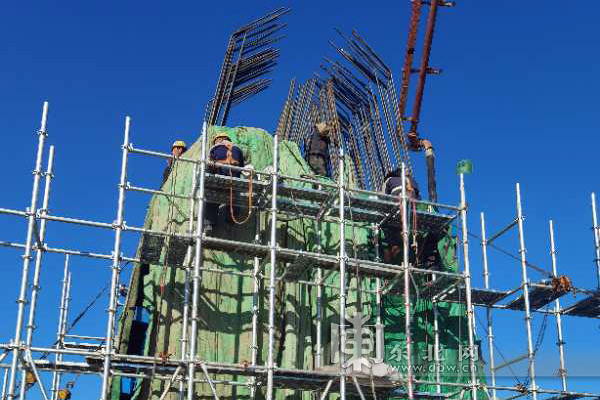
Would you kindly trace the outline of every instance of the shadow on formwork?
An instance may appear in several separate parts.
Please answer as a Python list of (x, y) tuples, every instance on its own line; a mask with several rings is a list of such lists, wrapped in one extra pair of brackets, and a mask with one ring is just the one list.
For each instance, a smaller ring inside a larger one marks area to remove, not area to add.
[[(158, 357), (168, 364), (169, 360), (182, 360), (182, 338), (186, 267), (191, 281), (193, 241), (181, 237), (190, 233), (190, 201), (195, 171), (194, 163), (176, 161), (162, 191), (182, 197), (153, 195), (143, 227), (148, 230), (164, 232), (167, 236), (144, 235), (137, 249), (137, 257), (144, 262), (134, 265), (125, 306), (118, 325), (117, 352), (127, 354)], [(255, 296), (253, 275), (254, 257), (231, 250), (224, 251), (216, 246), (205, 246), (201, 274), (201, 289), (198, 307), (197, 358), (207, 363), (231, 364), (243, 368), (252, 365), (252, 330), (253, 309), (257, 314), (256, 365), (263, 367), (267, 364), (269, 307), (268, 294), (268, 257), (259, 260), (262, 273)], [(290, 270), (290, 262), (276, 266), (278, 279), (275, 289), (275, 365), (280, 369), (316, 371), (317, 337), (316, 320), (321, 320), (322, 365), (331, 364), (331, 328), (339, 323), (339, 278), (338, 272), (324, 273), (322, 300), (317, 302), (317, 287), (299, 281), (315, 281), (318, 268), (307, 265)], [(374, 297), (375, 278), (349, 272), (347, 283), (350, 288), (362, 287), (366, 293), (358, 297), (356, 289), (348, 292), (347, 313), (351, 314), (359, 308), (371, 311), (373, 321), (379, 311), (385, 326), (385, 361), (401, 373), (406, 362), (402, 352), (405, 342), (403, 297), (393, 291), (385, 296), (378, 308)], [(468, 382), (468, 360), (460, 351), (467, 345), (467, 323), (464, 304), (437, 303), (442, 367), (446, 367), (442, 380), (448, 382)], [(339, 248), (340, 228), (336, 222), (322, 222), (319, 249), (317, 235), (319, 231), (314, 219), (280, 214), (277, 222), (279, 247), (336, 255)], [(434, 382), (436, 373), (429, 358), (434, 339), (432, 305), (424, 290), (413, 298), (413, 335), (416, 378)], [(255, 171), (266, 171), (272, 166), (273, 137), (262, 129), (242, 127), (233, 128), (211, 127), (208, 132), (208, 140), (224, 130), (244, 152), (246, 164), (252, 164)], [(166, 390), (165, 399), (179, 399), (180, 381), (169, 384), (168, 380), (115, 376), (112, 381), (112, 399), (159, 399)], [(264, 207), (243, 224), (227, 223), (223, 214), (211, 237), (255, 244), (256, 230), (260, 244), (268, 245), (270, 232), (268, 207)], [(251, 397), (252, 374), (221, 374), (210, 371), (219, 399), (242, 399)], [(349, 255), (354, 258), (375, 259), (374, 233), (370, 226), (346, 226), (345, 235)], [(312, 173), (295, 143), (284, 141), (279, 144), (279, 173), (296, 177)], [(455, 240), (448, 231), (437, 243), (437, 269), (456, 272)], [(274, 399), (312, 399), (317, 388), (298, 390), (303, 384), (278, 386), (276, 373)], [(214, 398), (201, 369), (197, 367), (196, 399)], [(265, 374), (256, 374), (256, 398), (263, 398), (266, 386)], [(201, 139), (184, 153), (185, 158), (200, 160)], [(435, 385), (417, 385), (418, 392), (436, 392)], [(239, 206), (237, 220), (243, 220), (249, 209)], [(229, 187), (221, 188), (224, 204), (229, 200)], [(456, 393), (456, 387), (441, 387), (442, 393)], [(311, 188), (310, 183), (294, 182), (287, 185)], [(347, 178), (351, 189), (355, 187), (354, 176), (351, 172)], [(390, 392), (378, 398), (403, 397)], [(427, 282), (415, 281), (416, 287), (427, 287)], [(351, 161), (346, 159), (347, 171), (351, 171)], [(194, 225), (198, 215), (191, 215)], [(188, 376), (183, 366), (181, 376)], [(460, 394), (469, 399), (469, 392)]]

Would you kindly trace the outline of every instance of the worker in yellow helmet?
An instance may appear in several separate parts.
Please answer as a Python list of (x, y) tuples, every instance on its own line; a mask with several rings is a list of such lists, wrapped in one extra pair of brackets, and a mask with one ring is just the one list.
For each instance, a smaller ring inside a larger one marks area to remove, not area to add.
[(167, 160), (167, 165), (163, 173), (163, 179), (161, 185), (165, 183), (169, 176), (175, 159), (179, 158), (187, 149), (186, 143), (180, 140), (176, 140), (172, 145), (171, 153), (172, 157)]

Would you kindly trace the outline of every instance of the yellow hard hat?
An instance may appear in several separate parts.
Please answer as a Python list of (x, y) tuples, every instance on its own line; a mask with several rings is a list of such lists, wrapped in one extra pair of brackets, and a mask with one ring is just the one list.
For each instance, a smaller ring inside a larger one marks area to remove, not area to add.
[(71, 399), (71, 392), (67, 389), (62, 389), (58, 391), (58, 396), (57, 396), (59, 400), (67, 400)]
[(177, 147), (183, 147), (184, 149), (187, 148), (186, 143), (184, 141), (178, 140), (173, 143), (172, 148)]
[(221, 133), (215, 136), (212, 141), (213, 145), (214, 145), (217, 139), (221, 138), (225, 138), (230, 141), (231, 141), (231, 139), (227, 134)]

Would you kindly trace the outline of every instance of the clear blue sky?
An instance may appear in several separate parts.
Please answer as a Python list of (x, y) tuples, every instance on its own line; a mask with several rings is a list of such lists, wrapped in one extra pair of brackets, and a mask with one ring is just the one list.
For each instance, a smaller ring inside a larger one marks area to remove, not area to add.
[[(214, 90), (226, 43), (234, 28), (284, 4), (294, 9), (286, 18), (288, 38), (280, 45), (282, 52), (271, 89), (233, 110), (229, 123), (273, 130), (291, 78), (306, 80), (317, 70), (322, 57), (335, 55), (327, 41), (336, 38), (333, 28), (358, 29), (400, 78), (410, 6), (409, 1), (202, 2), (8, 2), (0, 6), (0, 129), (3, 141), (0, 158), (5, 173), (0, 207), (24, 209), (29, 205), (35, 144), (42, 101), (50, 101), (49, 142), (56, 145), (55, 176), (50, 207), (53, 214), (110, 222), (115, 220), (120, 149), (125, 115), (132, 115), (132, 143), (143, 148), (167, 150), (175, 138), (193, 142), (198, 136), (204, 107)], [(599, 91), (597, 30), (598, 2), (465, 1), (454, 9), (440, 9), (430, 65), (445, 72), (428, 80), (422, 115), (421, 134), (433, 141), (437, 154), (440, 201), (458, 203), (457, 178), (454, 171), (457, 160), (468, 158), (474, 161), (475, 172), (467, 178), (470, 229), (479, 232), (479, 211), (486, 211), (490, 234), (507, 224), (514, 217), (514, 182), (522, 183), (528, 259), (549, 270), (548, 218), (556, 221), (559, 270), (569, 275), (577, 287), (596, 288), (589, 193), (600, 188), (596, 172), (598, 142), (597, 95)], [(566, 318), (565, 330), (568, 370), (572, 375), (593, 375), (597, 378), (573, 380), (569, 388), (599, 392), (598, 320)], [(48, 225), (49, 246), (111, 252), (112, 233), (52, 223)], [(103, 287), (109, 274), (108, 263), (73, 257), (74, 285), (73, 315)], [(2, 342), (12, 337), (21, 263), (19, 250), (0, 249), (5, 285), (0, 294), (6, 322), (0, 329)], [(507, 359), (523, 354), (526, 348), (524, 325), (520, 314), (501, 312), (496, 319), (497, 340)], [(49, 254), (44, 265), (41, 315), (45, 321), (56, 321), (63, 258)], [(502, 289), (515, 287), (521, 278), (518, 264), (502, 254), (490, 252), (493, 284)], [(132, 156), (129, 179), (133, 184), (157, 187), (164, 162)], [(550, 320), (537, 365), (543, 375), (553, 375), (558, 367), (554, 321)], [(76, 333), (104, 335), (105, 296), (89, 317), (82, 321)], [(0, 240), (24, 242), (26, 224), (15, 217), (1, 216)], [(148, 197), (127, 193), (126, 221), (132, 225), (142, 225)], [(477, 286), (481, 286), (481, 256), (474, 240), (471, 256)], [(518, 244), (515, 235), (507, 235), (496, 243), (516, 253)], [(51, 338), (56, 323), (39, 323), (38, 338)], [(129, 255), (137, 244), (130, 233), (124, 247)], [(421, 154), (412, 157), (422, 174), (425, 165)], [(97, 384), (81, 378), (91, 388)]]

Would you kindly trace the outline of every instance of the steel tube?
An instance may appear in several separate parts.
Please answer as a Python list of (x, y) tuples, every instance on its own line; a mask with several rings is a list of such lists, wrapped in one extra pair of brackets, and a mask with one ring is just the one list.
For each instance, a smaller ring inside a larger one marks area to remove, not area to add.
[[(323, 302), (323, 272), (322, 268), (317, 268), (315, 280), (316, 280), (317, 299), (316, 300), (316, 340), (315, 363), (315, 367), (318, 368), (322, 366), (322, 324)], [(317, 223), (317, 234), (316, 238), (317, 242), (317, 252), (322, 252), (322, 244), (321, 240), (322, 230), (322, 224), (320, 220)]]
[(344, 205), (345, 195), (345, 169), (344, 163), (345, 157), (343, 147), (340, 147), (339, 157), (338, 182), (339, 198), (338, 202), (339, 208), (339, 239), (340, 243), (339, 247), (340, 291), (339, 297), (340, 297), (339, 311), (340, 325), (340, 355), (339, 359), (340, 365), (340, 400), (346, 400), (346, 378), (345, 365), (346, 333), (345, 325), (346, 323), (346, 302), (347, 298), (346, 289), (346, 263), (347, 259), (345, 243), (345, 209)]
[(404, 66), (402, 70), (402, 75), (398, 116), (400, 118), (404, 117), (404, 113), (406, 108), (410, 78), (413, 62), (417, 37), (417, 31), (420, 18), (422, 4), (422, 0), (412, 0), (412, 10), (409, 25), (409, 31)]
[[(188, 334), (189, 318), (189, 304), (191, 295), (190, 290), (190, 279), (192, 271), (192, 250), (191, 246), (188, 246), (186, 254), (185, 280), (184, 285), (184, 298), (182, 316), (182, 330), (180, 342), (181, 359), (187, 359), (187, 347), (189, 340)], [(198, 180), (197, 181), (199, 171), (198, 164), (194, 164), (191, 193), (190, 194), (190, 205), (188, 229), (188, 234), (191, 235), (195, 232), (193, 226), (194, 220), (195, 202)], [(179, 399), (183, 400), (185, 394), (184, 391), (184, 382), (183, 379), (179, 381)]]
[(196, 235), (195, 240), (194, 267), (192, 280), (193, 284), (192, 295), (192, 310), (191, 331), (188, 367), (188, 376), (187, 399), (194, 400), (194, 381), (195, 375), (198, 328), (199, 310), (198, 311), (202, 276), (200, 271), (202, 259), (202, 239), (204, 220), (205, 192), (205, 184), (206, 166), (205, 162), (207, 154), (207, 138), (208, 134), (206, 121), (202, 128), (202, 136), (200, 160), (199, 193), (197, 208)]
[(510, 230), (510, 229), (516, 225), (517, 225), (518, 221), (519, 220), (515, 219), (509, 224), (497, 233), (487, 240), (487, 244), (489, 245), (490, 244), (499, 237), (503, 234)]
[[(487, 325), (487, 336), (489, 356), (489, 367), (492, 386), (496, 386), (496, 373), (494, 351), (494, 342), (492, 312), (492, 307), (486, 307)], [(485, 214), (481, 211), (480, 216), (482, 241), (483, 271), (484, 285), (485, 289), (490, 289), (489, 278), (489, 271), (487, 250), (487, 246), (489, 242), (486, 238)], [(497, 400), (497, 393), (495, 389), (492, 389), (492, 400)]]
[(595, 262), (597, 270), (597, 288), (600, 289), (600, 228), (598, 225), (596, 207), (596, 202), (595, 193), (592, 192), (591, 197), (592, 212), (593, 222), (594, 240), (595, 252)]
[(1, 208), (0, 209), (0, 213), (5, 214), (20, 216), (26, 217), (29, 215), (28, 212), (16, 210)]
[[(27, 327), (26, 345), (30, 346), (32, 342), (33, 334), (35, 327), (35, 315), (39, 290), (41, 289), (39, 285), (40, 281), (41, 263), (44, 250), (45, 249), (37, 247), (36, 253), (33, 282), (32, 285), (31, 301), (29, 313), (29, 319)], [(47, 213), (50, 193), (53, 170), (54, 150), (54, 146), (50, 146), (49, 151), (47, 170), (45, 174), (45, 185), (42, 203), (42, 209), (38, 210), (43, 214)], [(39, 232), (39, 239), (44, 245), (46, 229), (46, 221), (42, 220), (40, 223)]]
[(464, 278), (465, 284), (468, 334), (469, 354), (469, 363), (471, 382), (470, 384), (472, 399), (477, 400), (477, 378), (475, 362), (474, 345), (474, 311), (471, 299), (472, 294), (470, 265), (468, 241), (467, 218), (467, 207), (464, 183), (464, 174), (460, 174), (460, 183), (461, 215), (463, 242), (464, 274)]
[[(35, 166), (32, 192), (28, 218), (27, 236), (25, 244), (25, 250), (23, 258), (22, 272), (22, 276), (18, 300), (17, 299), (18, 306), (15, 331), (14, 343), (20, 346), (23, 321), (27, 299), (27, 294), (30, 262), (34, 230), (36, 221), (35, 215), (37, 210), (37, 203), (40, 178), (42, 173), (41, 169), (45, 140), (47, 136), (46, 128), (47, 122), (48, 102), (44, 102), (43, 106), (41, 124), (38, 133), (38, 145)], [(20, 354), (20, 349), (16, 346), (13, 350), (13, 356), (8, 388), (8, 397), (12, 399), (15, 395), (16, 378)]]
[(440, 0), (430, 0), (431, 2), (428, 16), (423, 49), (418, 79), (413, 107), (410, 132), (416, 133), (419, 120), (425, 83), (429, 65), (429, 61), (434, 33), (435, 23), (437, 14), (438, 2)]
[[(68, 264), (69, 266), (69, 255), (66, 255), (65, 258), (60, 305), (58, 326), (57, 331), (57, 342), (56, 347), (60, 348), (64, 336), (63, 325), (63, 321), (65, 318), (66, 313), (67, 289), (69, 273)], [(52, 388), (52, 399), (57, 400), (57, 391), (60, 386), (61, 372), (53, 371)], [(62, 355), (58, 353), (55, 357), (55, 361), (58, 362), (62, 361)]]
[(273, 168), (272, 185), (271, 202), (270, 241), (269, 245), (270, 249), (270, 260), (269, 300), (268, 335), (267, 385), (267, 391), (266, 396), (267, 400), (273, 400), (273, 380), (275, 351), (274, 347), (275, 321), (275, 276), (277, 249), (277, 198), (279, 159), (279, 143), (277, 135), (273, 135)]
[[(566, 370), (565, 366), (564, 347), (565, 343), (563, 339), (562, 324), (560, 309), (560, 301), (558, 297), (555, 301), (555, 316), (557, 328), (557, 344), (559, 352), (559, 360), (560, 364), (559, 371), (559, 375), (561, 379), (562, 390), (567, 392)], [(551, 251), (550, 250), (552, 265), (552, 272), (555, 278), (557, 275), (557, 267), (553, 221), (549, 220), (549, 228)]]
[[(260, 278), (259, 280), (260, 266), (260, 260), (258, 257), (254, 257), (253, 264), (253, 270), (252, 277), (253, 281), (252, 304), (252, 319), (251, 323), (252, 327), (251, 350), (251, 365), (256, 367), (258, 356), (258, 329), (259, 307), (260, 307), (259, 300)], [(260, 214), (258, 211), (255, 215), (255, 243), (259, 245), (260, 239)], [(254, 400), (256, 396), (256, 379), (252, 377), (252, 385), (250, 389), (251, 393), (251, 399)]]
[(529, 292), (529, 283), (527, 273), (527, 265), (525, 245), (523, 225), (523, 220), (521, 200), (520, 185), (518, 182), (516, 185), (516, 200), (519, 236), (519, 250), (521, 262), (522, 279), (525, 314), (525, 321), (527, 332), (527, 337), (529, 369), (529, 373), (532, 397), (533, 400), (537, 400), (537, 392), (535, 372), (535, 356), (533, 346), (530, 305)]
[(402, 200), (402, 228), (403, 250), (404, 284), (404, 300), (405, 322), (406, 348), (407, 372), (407, 392), (409, 400), (414, 400), (414, 392), (413, 383), (414, 377), (412, 367), (412, 360), (413, 362), (412, 351), (411, 319), (410, 290), (409, 252), (409, 246), (408, 207), (408, 202), (406, 188), (407, 179), (406, 172), (406, 166), (403, 162), (401, 167), (402, 183), (402, 190), (401, 194)]
[(113, 352), (113, 346), (114, 328), (117, 309), (117, 295), (116, 291), (121, 269), (120, 265), (121, 261), (121, 235), (123, 230), (124, 218), (124, 205), (126, 188), (128, 154), (129, 146), (130, 116), (125, 117), (124, 140), (122, 147), (122, 154), (120, 180), (118, 192), (118, 205), (116, 221), (114, 225), (115, 235), (112, 265), (111, 268), (111, 283), (109, 297), (108, 313), (106, 333), (106, 344), (103, 368), (101, 394), (101, 400), (106, 400), (110, 395), (110, 390), (109, 383), (111, 364), (111, 356)]

